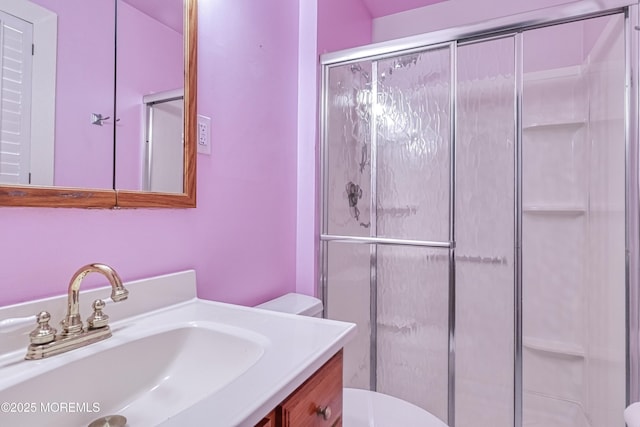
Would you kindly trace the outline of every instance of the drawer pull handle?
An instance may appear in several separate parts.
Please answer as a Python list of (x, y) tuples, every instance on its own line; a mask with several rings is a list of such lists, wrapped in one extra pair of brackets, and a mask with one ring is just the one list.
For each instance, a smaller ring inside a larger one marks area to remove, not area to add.
[(324, 420), (328, 420), (331, 418), (332, 412), (330, 406), (323, 407), (325, 408), (318, 407), (316, 411), (317, 415), (322, 417)]

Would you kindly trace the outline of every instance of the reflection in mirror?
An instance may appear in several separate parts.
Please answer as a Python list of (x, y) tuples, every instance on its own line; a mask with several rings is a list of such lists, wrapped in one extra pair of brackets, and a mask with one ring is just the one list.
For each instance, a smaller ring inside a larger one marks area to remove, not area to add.
[(0, 165), (0, 184), (103, 188), (113, 188), (113, 126), (96, 126), (91, 124), (91, 113), (99, 113), (106, 117), (113, 116), (114, 69), (113, 46), (115, 13), (112, 0), (87, 1), (83, 0), (0, 0), (3, 68), (0, 78), (2, 106)]
[[(197, 0), (127, 0), (126, 6), (123, 0), (0, 0), (0, 9), (14, 16), (26, 11), (32, 14), (33, 36), (31, 79), (31, 98), (25, 92), (12, 98), (1, 99), (3, 111), (27, 111), (25, 105), (31, 103), (30, 113), (16, 119), (16, 115), (5, 114), (0, 119), (13, 119), (30, 132), (30, 138), (21, 151), (15, 149), (16, 141), (2, 140), (2, 151), (7, 147), (14, 149), (10, 156), (0, 156), (2, 164), (0, 168), (13, 178), (0, 178), (0, 206), (111, 208), (160, 207), (196, 207), (197, 13)], [(145, 169), (147, 156), (145, 102), (148, 96), (172, 90), (183, 91), (183, 125), (173, 133), (183, 136), (171, 142), (183, 146), (183, 152), (166, 155), (174, 162), (171, 166), (182, 171), (182, 178), (176, 178), (172, 190), (164, 187), (157, 191), (149, 181), (149, 169)], [(119, 46), (131, 61), (121, 60), (117, 77), (122, 83), (122, 115), (116, 114), (114, 105), (115, 17), (118, 8), (131, 18), (150, 4), (158, 11), (168, 10), (176, 25), (156, 15), (129, 21), (129, 38), (121, 34)], [(149, 20), (160, 21), (171, 29), (173, 42), (161, 37), (147, 37)], [(0, 27), (5, 42), (11, 40), (1, 25), (9, 20), (0, 18)], [(36, 164), (43, 157), (49, 165), (41, 170)], [(0, 121), (2, 137), (6, 137), (7, 124)], [(116, 150), (118, 154), (118, 184), (115, 175)], [(115, 145), (115, 123), (120, 141)], [(21, 156), (30, 160), (20, 163), (15, 159)], [(20, 38), (29, 31), (20, 29)], [(29, 42), (21, 41), (29, 52)], [(165, 9), (164, 4), (180, 7)], [(157, 86), (147, 83), (161, 81)], [(15, 172), (24, 165), (25, 171)]]
[(184, 118), (183, 90), (164, 92), (144, 97), (145, 109), (145, 141), (144, 191), (175, 193), (181, 193), (183, 189), (183, 160), (184, 150), (182, 129)]
[(117, 0), (117, 47), (116, 70), (117, 91), (116, 96), (118, 120), (116, 124), (116, 189), (137, 190), (171, 193), (183, 193), (183, 107), (184, 75), (183, 0)]

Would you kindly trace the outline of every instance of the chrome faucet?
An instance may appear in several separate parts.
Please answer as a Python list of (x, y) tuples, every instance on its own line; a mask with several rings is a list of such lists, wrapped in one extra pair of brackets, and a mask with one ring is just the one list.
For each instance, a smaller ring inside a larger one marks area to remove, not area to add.
[(30, 344), (25, 358), (29, 360), (39, 359), (72, 350), (111, 337), (111, 331), (108, 325), (108, 317), (102, 310), (106, 303), (100, 299), (93, 302), (93, 313), (87, 320), (87, 327), (85, 328), (81, 319), (79, 307), (79, 292), (82, 281), (90, 273), (95, 272), (103, 274), (112, 286), (111, 298), (115, 303), (127, 299), (129, 292), (123, 285), (119, 276), (110, 266), (96, 263), (83, 266), (73, 275), (68, 288), (68, 307), (66, 316), (62, 322), (62, 330), (60, 334), (56, 334), (56, 330), (49, 325), (50, 313), (43, 311), (37, 315), (38, 327), (30, 333)]
[(82, 267), (73, 275), (68, 288), (68, 305), (67, 314), (62, 323), (63, 329), (62, 336), (75, 336), (83, 332), (83, 326), (79, 310), (79, 294), (80, 286), (83, 280), (89, 273), (94, 272), (100, 273), (104, 275), (112, 286), (111, 298), (114, 302), (118, 302), (127, 299), (129, 291), (125, 289), (119, 276), (112, 268), (104, 264), (96, 264), (87, 265)]

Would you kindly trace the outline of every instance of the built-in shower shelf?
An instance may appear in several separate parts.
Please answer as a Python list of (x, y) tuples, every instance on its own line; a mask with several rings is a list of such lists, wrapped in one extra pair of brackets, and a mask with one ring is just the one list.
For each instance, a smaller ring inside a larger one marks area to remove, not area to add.
[(567, 80), (565, 81), (580, 80), (583, 75), (583, 67), (580, 65), (574, 65), (572, 66), (560, 67), (532, 72), (527, 72), (523, 74), (524, 83), (545, 83), (548, 81)]
[(523, 213), (527, 214), (550, 215), (578, 216), (584, 215), (586, 213), (586, 209), (584, 207), (576, 206), (564, 206), (542, 205), (524, 205), (523, 208)]
[(575, 344), (561, 342), (530, 337), (523, 337), (523, 348), (541, 352), (550, 353), (581, 358), (585, 358), (586, 354), (584, 348)]
[(537, 131), (550, 130), (548, 131), (570, 130), (571, 131), (576, 130), (586, 125), (586, 120), (582, 119), (577, 120), (573, 120), (558, 122), (553, 122), (533, 123), (523, 126), (523, 131)]

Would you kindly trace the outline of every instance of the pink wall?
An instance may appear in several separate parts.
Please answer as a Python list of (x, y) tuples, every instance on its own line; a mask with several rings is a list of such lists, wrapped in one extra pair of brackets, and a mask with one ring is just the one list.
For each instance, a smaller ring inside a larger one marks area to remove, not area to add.
[(60, 0), (32, 0), (36, 3), (58, 14), (58, 52), (56, 98), (56, 118), (54, 178), (55, 185), (77, 187), (112, 188), (113, 128), (108, 125), (100, 127), (90, 123), (91, 113), (100, 113), (106, 116), (113, 116), (113, 67), (114, 7), (112, 1)]
[[(569, 0), (538, 0), (534, 2), (521, 2), (510, 0), (494, 0), (490, 8), (474, 0), (449, 0), (444, 2), (388, 16), (373, 19), (373, 40), (379, 42), (454, 27), (469, 25), (482, 21), (576, 2)], [(531, 72), (577, 65), (581, 65), (603, 30), (606, 19), (594, 19), (584, 22), (580, 21), (569, 25), (555, 26), (524, 32), (524, 45), (525, 49), (524, 68), (527, 72)], [(549, 40), (562, 40), (563, 43), (556, 44), (552, 50), (548, 49)], [(574, 9), (582, 7), (574, 5)]]
[(198, 289), (203, 298), (248, 303), (255, 303), (295, 290), (296, 170), (298, 19), (298, 0), (280, 0), (277, 8), (271, 3), (252, 0), (235, 0), (231, 2), (199, 1), (200, 29), (198, 65), (199, 75), (199, 111), (212, 119), (212, 156), (199, 155), (199, 193), (205, 192), (203, 220), (206, 227), (213, 230), (205, 239), (209, 247), (206, 259), (204, 282)]
[(361, 0), (353, 0), (349, 1), (339, 0), (318, 0), (318, 50), (319, 54), (325, 53), (368, 44), (372, 42), (372, 17), (367, 8)]
[[(573, 0), (537, 0), (533, 1), (519, 0), (492, 0), (489, 7), (486, 2), (475, 0), (449, 0), (428, 6), (374, 19), (373, 24), (373, 40), (377, 42), (459, 26), (467, 25), (487, 20), (568, 3), (583, 3)], [(580, 8), (579, 4), (576, 8)]]
[(300, 6), (299, 74), (298, 79), (299, 94), (298, 121), (298, 152), (297, 213), (296, 292), (312, 295), (316, 295), (318, 274), (318, 247), (317, 242), (319, 233), (318, 180), (319, 149), (317, 130), (317, 95), (320, 86), (319, 81), (320, 76), (319, 55), (323, 53), (367, 44), (371, 42), (371, 15), (361, 0), (303, 0)]
[(362, 0), (371, 13), (374, 18), (393, 14), (408, 10), (419, 8), (446, 0), (402, 0), (398, 1), (380, 0)]
[[(127, 280), (192, 268), (197, 269), (200, 297), (251, 305), (289, 291), (314, 292), (317, 229), (311, 234), (310, 229), (316, 222), (317, 201), (316, 184), (317, 144), (315, 140), (315, 79), (299, 79), (298, 68), (312, 73), (319, 53), (368, 44), (371, 40), (371, 19), (361, 1), (319, 0), (317, 15), (307, 10), (299, 15), (298, 0), (281, 0), (277, 8), (251, 0), (236, 0), (232, 2), (199, 1), (199, 113), (212, 117), (212, 156), (198, 155), (198, 208), (183, 210), (90, 210), (23, 208), (0, 208), (2, 247), (0, 254), (0, 306), (65, 292), (70, 277), (81, 264), (98, 261), (110, 264)], [(110, 98), (108, 87), (81, 83), (70, 78), (64, 82), (72, 86), (59, 93), (89, 100), (89, 107), (108, 112), (99, 102)], [(86, 124), (85, 109), (71, 123), (64, 139), (87, 144), (93, 131), (109, 129)], [(298, 46), (300, 27), (304, 32), (315, 25), (306, 25), (317, 18), (317, 44), (307, 38)], [(97, 86), (106, 93), (102, 96), (89, 95), (89, 87)], [(89, 60), (83, 59), (77, 69), (85, 73)], [(107, 58), (99, 48), (96, 61)], [(73, 0), (76, 9), (87, 2)], [(298, 90), (298, 81), (305, 83), (305, 90)], [(42, 3), (60, 4), (51, 0), (37, 0)], [(93, 51), (82, 49), (85, 58)], [(456, 2), (449, 0), (434, 7)], [(91, 11), (98, 13), (92, 1)]]
[[(524, 32), (523, 39), (523, 69), (525, 73), (579, 65), (582, 65), (584, 57), (583, 52), (584, 23), (580, 21), (557, 26), (546, 27)], [(549, 49), (549, 40), (558, 40), (562, 42), (555, 43), (553, 49)]]
[(141, 100), (144, 95), (182, 88), (184, 84), (183, 35), (162, 24), (124, 2), (119, 2), (118, 7), (117, 89), (116, 99), (118, 120), (116, 127), (117, 148), (116, 153), (116, 189), (142, 189), (143, 162), (144, 158), (144, 105)]
[[(197, 270), (200, 297), (236, 303), (253, 304), (295, 289), (297, 75), (298, 5), (296, 0), (281, 0), (276, 8), (270, 3), (251, 0), (235, 0), (231, 2), (199, 1), (199, 113), (212, 117), (212, 156), (198, 155), (198, 207), (194, 209), (85, 210), (42, 208), (0, 208), (1, 240), (0, 261), (0, 306), (65, 292), (71, 275), (83, 264), (97, 261), (110, 264), (127, 280), (191, 268)], [(73, 140), (82, 141), (82, 133), (79, 129)]]
[(306, 0), (300, 2), (299, 18), (298, 95), (298, 126), (297, 177), (296, 271), (296, 292), (311, 295), (316, 295), (317, 276), (317, 211), (316, 173), (317, 155), (317, 110), (318, 76), (317, 36), (318, 20), (318, 0)]
[(596, 19), (591, 19), (585, 22), (584, 25), (583, 53), (583, 57), (586, 58), (590, 54), (592, 50), (599, 40), (608, 23), (612, 20), (604, 18), (598, 18)]

